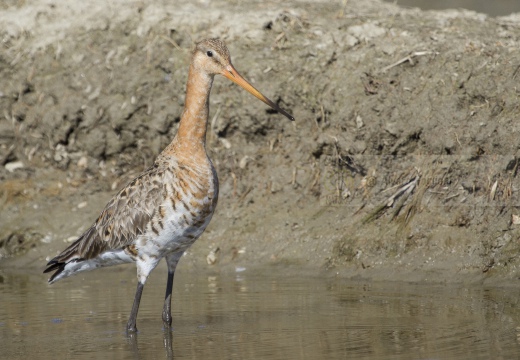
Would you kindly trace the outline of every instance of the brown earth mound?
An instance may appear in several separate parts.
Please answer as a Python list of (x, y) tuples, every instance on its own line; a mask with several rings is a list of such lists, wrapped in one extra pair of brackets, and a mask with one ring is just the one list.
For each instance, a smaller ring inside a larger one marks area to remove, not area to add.
[[(195, 5), (166, 2), (150, 4), (117, 0), (107, 5), (76, 1), (61, 3), (46, 1), (5, 5), (1, 12), (0, 93), (0, 266), (38, 268), (90, 225), (111, 195), (148, 165), (175, 134), (183, 104), (189, 54), (193, 41), (208, 37), (221, 37), (228, 43), (235, 66), (264, 93), (296, 116), (294, 125), (225, 79), (217, 79), (212, 92), (208, 145), (222, 184), (219, 206), (208, 230), (185, 257), (184, 264), (224, 268), (259, 266), (265, 264), (292, 265), (285, 268), (332, 269), (336, 272), (365, 277), (440, 281), (518, 278), (520, 225), (519, 176), (520, 148), (519, 91), (520, 67), (520, 17), (494, 18), (463, 11), (425, 12), (373, 1), (350, 1), (336, 4), (295, 2), (281, 6), (273, 2), (200, 2)], [(206, 265), (206, 255), (219, 247), (217, 264)]]

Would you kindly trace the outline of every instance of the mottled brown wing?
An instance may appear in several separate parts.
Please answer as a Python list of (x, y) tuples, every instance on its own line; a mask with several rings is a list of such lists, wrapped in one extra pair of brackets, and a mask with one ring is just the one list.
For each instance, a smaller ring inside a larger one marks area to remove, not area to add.
[(169, 172), (155, 165), (138, 176), (111, 199), (92, 226), (88, 229), (71, 245), (49, 263), (62, 263), (73, 258), (90, 259), (107, 250), (123, 248), (133, 243), (136, 237), (144, 233), (148, 223), (152, 218), (166, 196), (166, 190), (164, 184), (172, 179), (163, 179), (168, 176)]

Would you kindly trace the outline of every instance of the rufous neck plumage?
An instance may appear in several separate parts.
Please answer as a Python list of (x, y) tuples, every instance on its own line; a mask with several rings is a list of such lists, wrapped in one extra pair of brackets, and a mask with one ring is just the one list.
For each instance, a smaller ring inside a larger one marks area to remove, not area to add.
[(186, 154), (192, 156), (196, 156), (205, 155), (206, 136), (209, 111), (209, 98), (214, 76), (198, 70), (192, 65), (189, 71), (186, 93), (185, 106), (181, 118), (177, 134), (173, 140), (164, 150), (162, 154), (166, 155), (179, 154)]

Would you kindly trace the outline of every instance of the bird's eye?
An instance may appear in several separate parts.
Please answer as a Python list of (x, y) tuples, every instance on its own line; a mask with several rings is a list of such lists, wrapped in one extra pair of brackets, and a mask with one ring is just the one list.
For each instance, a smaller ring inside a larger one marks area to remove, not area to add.
[(213, 52), (211, 51), (207, 51), (207, 53), (206, 53), (208, 57), (213, 57)]

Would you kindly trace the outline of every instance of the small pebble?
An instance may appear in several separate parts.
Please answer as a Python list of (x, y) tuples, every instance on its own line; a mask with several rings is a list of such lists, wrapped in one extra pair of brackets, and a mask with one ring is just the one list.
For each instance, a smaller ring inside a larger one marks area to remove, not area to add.
[(231, 148), (231, 144), (227, 139), (221, 138), (219, 139), (223, 145), (226, 149), (230, 149)]
[(14, 162), (10, 162), (5, 164), (4, 166), (6, 170), (10, 172), (14, 172), (16, 170), (24, 167), (24, 164), (20, 161), (16, 161)]
[(77, 165), (78, 167), (82, 168), (86, 168), (88, 164), (88, 160), (87, 157), (83, 156), (78, 160)]
[(77, 207), (79, 209), (83, 208), (87, 206), (87, 202), (82, 202), (78, 204)]

